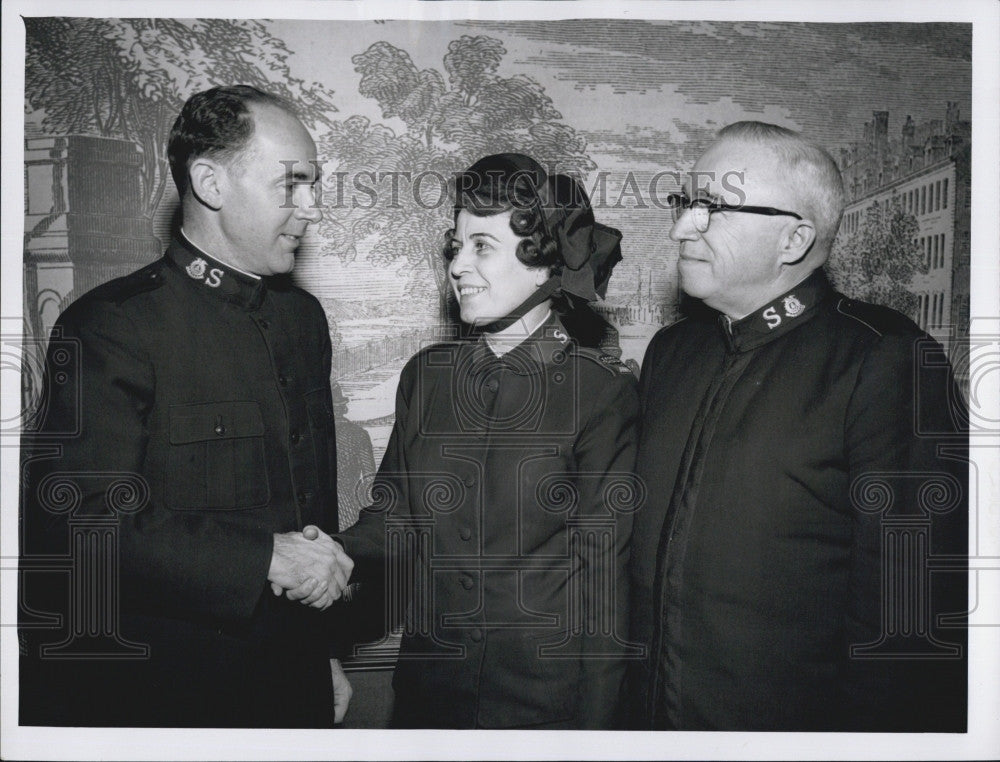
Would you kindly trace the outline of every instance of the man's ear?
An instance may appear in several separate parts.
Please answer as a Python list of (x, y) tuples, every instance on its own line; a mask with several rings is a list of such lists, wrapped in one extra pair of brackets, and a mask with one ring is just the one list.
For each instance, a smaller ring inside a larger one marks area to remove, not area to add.
[(788, 225), (779, 242), (779, 263), (790, 266), (800, 263), (810, 251), (816, 238), (816, 231), (814, 223), (810, 219), (794, 220), (794, 225)]
[(191, 190), (200, 203), (214, 210), (220, 209), (226, 180), (224, 167), (218, 163), (206, 157), (199, 157), (192, 162), (188, 170)]

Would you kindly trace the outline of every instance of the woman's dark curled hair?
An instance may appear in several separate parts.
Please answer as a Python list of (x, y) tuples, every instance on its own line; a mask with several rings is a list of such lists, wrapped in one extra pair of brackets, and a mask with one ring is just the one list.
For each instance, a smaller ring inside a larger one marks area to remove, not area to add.
[[(517, 259), (527, 266), (553, 268), (561, 264), (558, 243), (547, 234), (538, 201), (538, 182), (544, 180), (544, 172), (538, 166), (538, 173), (516, 168), (493, 157), (487, 157), (457, 176), (455, 182), (455, 217), (463, 209), (480, 218), (511, 211), (510, 228), (521, 239), (516, 251)], [(452, 240), (455, 231), (453, 227), (446, 232), (443, 253), (449, 262), (453, 257)]]

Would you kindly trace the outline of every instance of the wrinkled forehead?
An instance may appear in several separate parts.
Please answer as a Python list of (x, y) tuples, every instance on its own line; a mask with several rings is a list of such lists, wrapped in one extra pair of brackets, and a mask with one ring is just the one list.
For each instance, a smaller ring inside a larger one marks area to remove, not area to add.
[(728, 203), (743, 203), (747, 197), (762, 198), (779, 194), (782, 186), (779, 160), (775, 152), (765, 145), (728, 140), (723, 140), (712, 144), (696, 162), (684, 180), (684, 190), (692, 198), (705, 197)]

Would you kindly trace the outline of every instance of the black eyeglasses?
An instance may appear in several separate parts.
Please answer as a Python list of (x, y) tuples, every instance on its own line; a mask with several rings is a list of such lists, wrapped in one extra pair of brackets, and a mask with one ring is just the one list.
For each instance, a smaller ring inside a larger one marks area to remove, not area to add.
[(719, 202), (704, 198), (692, 199), (684, 192), (668, 194), (667, 202), (670, 207), (674, 222), (678, 222), (685, 212), (690, 210), (693, 216), (692, 220), (696, 229), (700, 233), (704, 233), (709, 228), (711, 213), (719, 211), (726, 211), (748, 213), (769, 216), (790, 216), (796, 219), (804, 219), (797, 213), (770, 207), (730, 204)]

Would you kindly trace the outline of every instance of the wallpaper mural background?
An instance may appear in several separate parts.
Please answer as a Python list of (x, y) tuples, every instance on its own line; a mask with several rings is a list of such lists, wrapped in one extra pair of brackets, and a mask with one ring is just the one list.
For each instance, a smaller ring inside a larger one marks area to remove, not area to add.
[[(333, 340), (343, 506), (355, 515), (391, 430), (394, 390), (402, 364), (423, 344), (449, 331), (448, 297), (440, 252), (443, 232), (451, 225), (446, 179), (484, 154), (520, 151), (583, 179), (600, 221), (623, 230), (623, 254), (600, 312), (617, 327), (623, 358), (637, 368), (652, 333), (677, 317), (676, 245), (667, 238), (671, 218), (664, 202), (717, 129), (739, 119), (759, 119), (803, 131), (828, 148), (844, 169), (852, 199), (830, 268), (836, 282), (853, 295), (888, 303), (910, 314), (942, 341), (953, 341), (969, 330), (969, 151), (971, 108), (971, 25), (649, 21), (612, 19), (450, 22), (75, 18), (26, 18), (24, 331), (41, 344), (59, 311), (92, 286), (142, 266), (160, 255), (177, 220), (177, 197), (166, 165), (165, 144), (171, 123), (188, 95), (212, 85), (245, 82), (287, 96), (298, 104), (324, 162), (323, 221), (311, 230), (299, 253), (294, 278), (324, 303)], [(39, 368), (27, 367), (23, 384), (26, 403), (40, 390)], [(952, 353), (962, 377), (961, 353)]]

